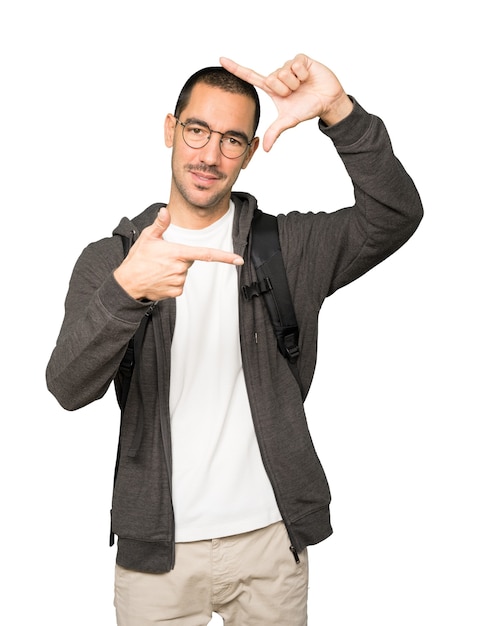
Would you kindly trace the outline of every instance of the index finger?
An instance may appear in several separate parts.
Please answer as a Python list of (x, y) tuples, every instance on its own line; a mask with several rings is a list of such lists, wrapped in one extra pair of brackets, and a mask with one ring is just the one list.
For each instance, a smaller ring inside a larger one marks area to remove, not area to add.
[(220, 63), (225, 69), (239, 78), (248, 82), (253, 85), (262, 89), (265, 89), (265, 77), (259, 74), (253, 70), (240, 65), (232, 60), (228, 58), (224, 57), (220, 57)]
[(239, 266), (244, 264), (244, 260), (240, 255), (222, 250), (213, 248), (189, 246), (181, 246), (182, 252), (181, 256), (183, 260), (191, 262), (195, 261), (216, 262), (222, 262)]

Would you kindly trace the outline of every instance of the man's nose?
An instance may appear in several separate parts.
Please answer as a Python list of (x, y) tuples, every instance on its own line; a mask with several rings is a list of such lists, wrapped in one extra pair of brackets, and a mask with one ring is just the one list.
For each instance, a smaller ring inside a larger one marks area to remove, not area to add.
[(211, 131), (210, 137), (206, 145), (202, 149), (202, 159), (210, 163), (215, 163), (220, 160), (222, 156), (221, 147), (221, 142), (223, 138), (222, 134), (217, 131)]

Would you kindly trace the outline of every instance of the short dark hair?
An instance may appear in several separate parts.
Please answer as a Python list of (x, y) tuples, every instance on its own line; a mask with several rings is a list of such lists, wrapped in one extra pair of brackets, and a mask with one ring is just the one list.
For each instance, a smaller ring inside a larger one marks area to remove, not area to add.
[(237, 77), (220, 66), (213, 67), (207, 67), (197, 71), (187, 80), (181, 91), (176, 104), (174, 115), (178, 118), (188, 104), (194, 86), (199, 83), (203, 83), (223, 90), (232, 93), (244, 95), (250, 98), (255, 103), (254, 124), (254, 135), (258, 127), (260, 116), (260, 103), (257, 91), (253, 85)]

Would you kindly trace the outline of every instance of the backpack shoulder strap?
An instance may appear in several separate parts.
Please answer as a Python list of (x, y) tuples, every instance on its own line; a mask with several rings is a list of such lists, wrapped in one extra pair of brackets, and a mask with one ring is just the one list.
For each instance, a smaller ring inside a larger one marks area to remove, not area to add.
[(299, 329), (288, 284), (279, 240), (277, 218), (256, 208), (252, 222), (250, 234), (251, 258), (259, 281), (242, 287), (245, 299), (249, 300), (255, 296), (262, 296), (270, 316), (280, 353), (286, 358), (302, 390), (296, 365), (299, 354)]

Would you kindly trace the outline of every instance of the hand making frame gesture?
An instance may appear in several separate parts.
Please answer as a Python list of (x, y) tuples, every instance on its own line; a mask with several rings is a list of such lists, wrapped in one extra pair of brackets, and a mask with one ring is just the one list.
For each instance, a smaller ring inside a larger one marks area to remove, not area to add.
[(223, 67), (233, 74), (261, 89), (271, 97), (278, 111), (278, 117), (270, 126), (265, 133), (263, 141), (263, 148), (268, 152), (282, 132), (297, 125), (303, 121), (317, 117), (321, 117), (324, 122), (329, 125), (336, 123), (348, 115), (354, 106), (334, 73), (324, 65), (303, 54), (297, 54), (293, 59), (288, 61), (279, 69), (265, 77), (251, 69), (244, 67), (225, 57), (221, 57), (220, 61)]

